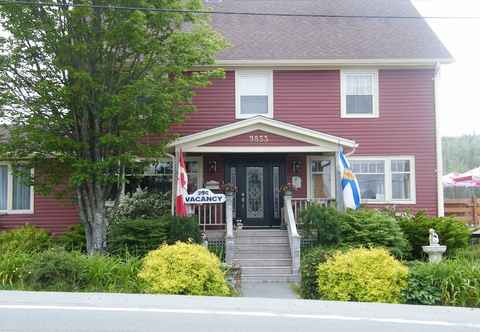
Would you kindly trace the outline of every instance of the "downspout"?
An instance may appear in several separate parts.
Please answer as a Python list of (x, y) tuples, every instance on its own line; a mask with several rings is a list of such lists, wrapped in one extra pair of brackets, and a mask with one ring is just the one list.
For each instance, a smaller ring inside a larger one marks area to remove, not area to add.
[(177, 168), (175, 163), (176, 159), (175, 155), (169, 154), (171, 153), (166, 153), (166, 155), (172, 159), (172, 181), (171, 200), (171, 215), (174, 216), (175, 214), (175, 200), (176, 172), (176, 168)]
[(437, 183), (437, 212), (438, 216), (444, 216), (444, 193), (442, 180), (443, 170), (442, 145), (440, 133), (439, 95), (440, 75), (440, 63), (436, 62), (435, 66), (434, 85), (434, 102), (435, 124), (436, 146), (436, 161)]

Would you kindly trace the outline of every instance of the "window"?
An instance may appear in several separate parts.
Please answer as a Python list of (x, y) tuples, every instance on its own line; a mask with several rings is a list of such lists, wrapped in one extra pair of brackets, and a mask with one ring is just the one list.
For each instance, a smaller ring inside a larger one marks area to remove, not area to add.
[[(131, 193), (137, 191), (137, 189), (148, 190), (149, 192), (166, 193), (172, 192), (173, 172), (172, 161), (167, 159), (147, 166), (142, 172), (137, 170), (130, 170), (126, 172), (126, 181), (124, 189), (124, 193)], [(202, 157), (190, 157), (186, 159), (186, 165), (188, 181), (188, 192), (191, 193), (200, 187), (202, 183)]]
[(0, 212), (9, 213), (33, 213), (33, 187), (25, 183), (27, 180), (19, 176), (13, 174), (11, 166), (8, 164), (0, 164)]
[(341, 117), (347, 117), (361, 118), (364, 117), (378, 117), (378, 71), (341, 71), (341, 88), (342, 92), (341, 109)]
[(352, 161), (352, 170), (356, 176), (360, 187), (362, 200), (372, 200), (385, 201), (385, 161), (381, 160), (360, 160), (358, 161)]
[(171, 192), (173, 175), (172, 161), (165, 161), (161, 161), (157, 163), (149, 165), (142, 170), (128, 170), (126, 173), (126, 179), (124, 193), (135, 193), (138, 189), (145, 190), (150, 192), (163, 193)]
[(261, 115), (269, 117), (273, 117), (273, 97), (272, 93), (273, 89), (273, 72), (264, 70), (241, 70), (236, 72), (236, 117), (241, 119)]
[(311, 156), (308, 158), (309, 170), (308, 168), (309, 174), (308, 189), (310, 198), (322, 198), (326, 199), (331, 198), (335, 198), (335, 177), (333, 173), (334, 167), (334, 162), (332, 158), (319, 156)]
[(203, 168), (202, 157), (190, 157), (186, 159), (186, 167), (188, 182), (188, 187), (187, 189), (189, 193), (193, 193), (203, 185), (203, 181), (202, 177), (203, 173), (202, 168)]
[(414, 157), (350, 157), (352, 169), (358, 180), (363, 202), (380, 203), (397, 203), (395, 204), (407, 203), (411, 204), (415, 203), (414, 163)]

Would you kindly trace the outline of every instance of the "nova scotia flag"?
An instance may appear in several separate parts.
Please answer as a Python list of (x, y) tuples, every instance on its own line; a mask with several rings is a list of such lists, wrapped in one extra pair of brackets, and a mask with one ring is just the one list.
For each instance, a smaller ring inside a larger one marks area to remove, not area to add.
[(360, 206), (360, 191), (358, 182), (356, 178), (351, 169), (351, 167), (342, 150), (339, 154), (339, 159), (338, 163), (341, 177), (341, 185), (343, 193), (343, 197), (345, 208), (358, 209)]

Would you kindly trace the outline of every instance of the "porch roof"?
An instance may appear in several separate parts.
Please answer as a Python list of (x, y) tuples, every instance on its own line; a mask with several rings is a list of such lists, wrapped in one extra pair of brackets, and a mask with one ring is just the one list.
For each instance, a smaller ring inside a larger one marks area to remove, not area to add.
[[(184, 152), (217, 152), (234, 153), (257, 152), (333, 152), (338, 151), (340, 146), (351, 148), (355, 148), (357, 145), (355, 141), (331, 135), (284, 122), (261, 116), (257, 116), (251, 118), (232, 123), (222, 126), (179, 138), (169, 145), (173, 148), (182, 148)], [(240, 135), (254, 132), (261, 131), (287, 139), (294, 140), (297, 144), (289, 144), (287, 143), (273, 146), (268, 144), (257, 144), (253, 143), (247, 144), (237, 144), (233, 145), (211, 144), (217, 142)]]

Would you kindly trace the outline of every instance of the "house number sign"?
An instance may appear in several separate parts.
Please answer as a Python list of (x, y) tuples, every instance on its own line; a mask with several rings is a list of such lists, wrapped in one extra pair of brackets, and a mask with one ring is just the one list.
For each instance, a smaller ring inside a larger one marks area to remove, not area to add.
[(269, 142), (269, 138), (268, 135), (250, 135), (249, 137), (250, 143), (259, 144), (264, 144)]

